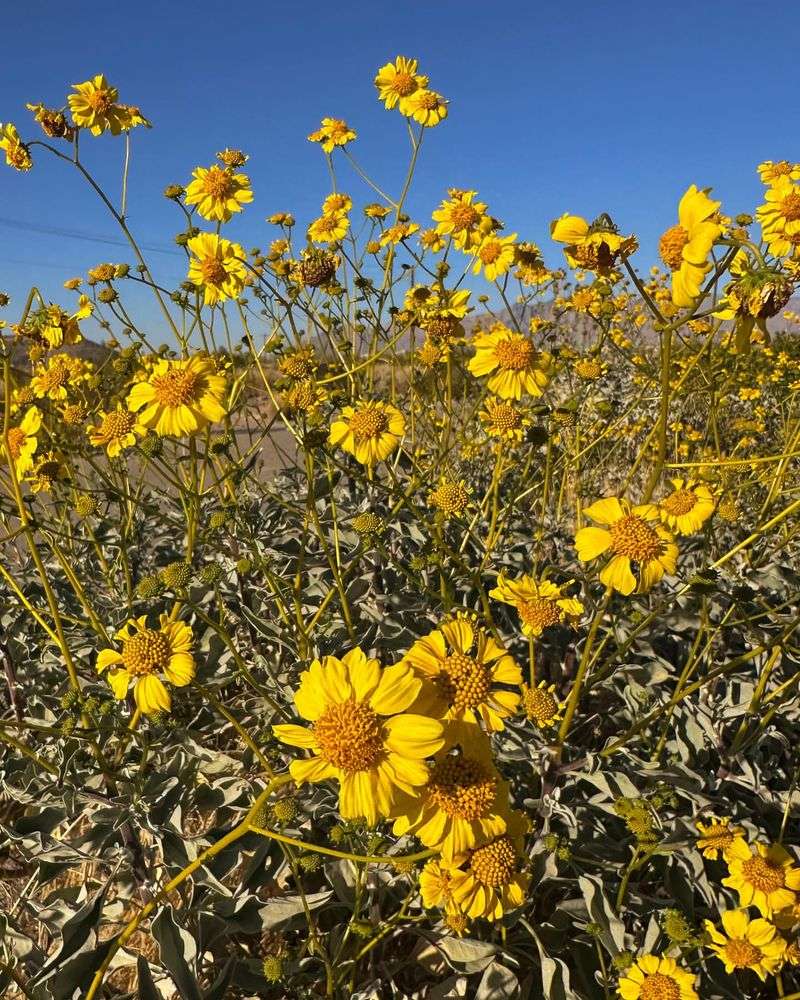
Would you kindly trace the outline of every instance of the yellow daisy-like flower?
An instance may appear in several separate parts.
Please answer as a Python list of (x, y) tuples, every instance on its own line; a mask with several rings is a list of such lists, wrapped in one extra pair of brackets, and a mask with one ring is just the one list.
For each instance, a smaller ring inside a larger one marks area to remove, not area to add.
[(317, 243), (332, 243), (341, 241), (347, 234), (349, 227), (349, 218), (343, 210), (324, 214), (309, 225), (308, 232), (309, 239)]
[(91, 444), (96, 447), (105, 447), (109, 457), (117, 457), (124, 449), (135, 446), (137, 435), (142, 436), (146, 433), (146, 429), (139, 421), (137, 415), (118, 405), (114, 411), (106, 412), (101, 410), (98, 414), (99, 424), (87, 427), (87, 432)]
[(489, 396), (485, 400), (484, 409), (480, 411), (479, 415), (485, 431), (492, 437), (513, 442), (522, 442), (525, 430), (530, 424), (531, 420), (512, 403)]
[(447, 912), (461, 914), (472, 919), (484, 918), (493, 921), (501, 919), (505, 913), (521, 905), (524, 901), (531, 876), (521, 870), (523, 859), (523, 836), (528, 826), (527, 822), (519, 813), (509, 813), (503, 832), (450, 859), (443, 857), (436, 868), (431, 869), (424, 881), (420, 878), (424, 906), (444, 906)]
[(209, 168), (198, 167), (192, 172), (193, 179), (186, 188), (185, 201), (187, 205), (195, 205), (199, 215), (208, 220), (222, 222), (228, 222), (234, 213), (242, 212), (243, 205), (253, 202), (253, 194), (248, 176), (213, 163)]
[(322, 214), (329, 214), (333, 212), (349, 212), (352, 208), (352, 197), (343, 193), (334, 192), (325, 198), (322, 205)]
[(502, 780), (493, 765), (488, 743), (484, 740), (471, 747), (438, 754), (425, 785), (415, 790), (414, 794), (401, 796), (396, 803), (393, 831), (396, 836), (412, 833), (427, 847), (434, 848), (446, 858), (463, 853), (477, 844), (491, 839), (505, 832), (509, 797), (508, 784)]
[(711, 249), (722, 232), (722, 227), (713, 219), (720, 206), (720, 202), (711, 200), (707, 192), (691, 185), (680, 200), (678, 211), (678, 224), (664, 232), (659, 241), (659, 254), (666, 265), (672, 272), (672, 300), (675, 305), (681, 307), (691, 306), (700, 293), (701, 282), (712, 266), (709, 261)]
[(26, 480), (32, 493), (51, 492), (57, 483), (69, 479), (69, 473), (64, 463), (62, 455), (55, 451), (49, 451), (40, 457), (36, 462), (30, 474)]
[(674, 959), (650, 954), (639, 956), (635, 963), (619, 981), (619, 992), (623, 1000), (698, 1000), (698, 995), (695, 988), (696, 976), (691, 972), (681, 967)]
[(510, 269), (515, 261), (515, 242), (518, 234), (514, 233), (506, 237), (502, 237), (494, 234), (487, 235), (474, 250), (476, 259), (473, 268), (473, 273), (478, 276), (482, 269), (485, 277), (488, 281), (493, 281)]
[(224, 419), (226, 412), (223, 402), (226, 390), (226, 378), (218, 373), (213, 361), (206, 356), (196, 355), (186, 360), (159, 359), (149, 370), (143, 373), (128, 395), (127, 406), (132, 412), (139, 412), (139, 421), (143, 426), (153, 429), (160, 435), (182, 436), (194, 434), (209, 423)]
[(729, 817), (719, 817), (711, 815), (708, 822), (697, 820), (695, 824), (700, 835), (697, 841), (697, 847), (707, 859), (716, 860), (720, 855), (727, 859), (729, 850), (735, 841), (744, 837), (745, 831), (743, 827), (733, 825)]
[(781, 968), (786, 947), (786, 943), (773, 924), (762, 918), (751, 919), (745, 909), (727, 910), (720, 915), (724, 934), (709, 920), (704, 920), (704, 927), (710, 938), (710, 948), (724, 964), (726, 972), (730, 974), (740, 969), (750, 968), (765, 982), (767, 975), (773, 975)]
[(689, 535), (699, 531), (704, 523), (712, 514), (716, 505), (714, 494), (709, 487), (691, 480), (672, 479), (673, 491), (657, 503), (663, 521), (674, 531), (682, 535)]
[(74, 124), (78, 127), (89, 129), (93, 135), (98, 136), (109, 130), (114, 135), (120, 135), (130, 118), (129, 110), (117, 103), (119, 95), (117, 89), (108, 83), (104, 75), (100, 74), (88, 81), (72, 86), (76, 93), (68, 95), (68, 102)]
[(309, 141), (321, 144), (323, 150), (327, 153), (331, 153), (335, 147), (342, 147), (356, 139), (357, 135), (355, 131), (349, 127), (344, 120), (327, 117), (322, 119), (320, 128), (308, 136)]
[(367, 658), (359, 647), (339, 659), (330, 655), (316, 661), (303, 673), (295, 698), (295, 705), (300, 716), (313, 724), (308, 728), (297, 725), (277, 725), (272, 728), (276, 737), (287, 744), (312, 751), (312, 758), (292, 761), (289, 772), (297, 783), (334, 779), (340, 784), (339, 811), (345, 819), (364, 818), (371, 825), (391, 815), (396, 796), (425, 783), (429, 772), (424, 760), (434, 755), (443, 745), (442, 725), (435, 720), (407, 711), (418, 695), (422, 683), (403, 662), (382, 670), (377, 660)]
[[(466, 615), (459, 614), (455, 619), (442, 623), (438, 628), (416, 641), (400, 662), (411, 665), (420, 677), (431, 682), (423, 688), (416, 708), (425, 714), (459, 724), (448, 729), (453, 741), (475, 739), (475, 725), (480, 721), (491, 733), (504, 729), (504, 720), (517, 712), (520, 699), (519, 686), (523, 680), (520, 668), (509, 654), (485, 631), (475, 626)], [(516, 690), (507, 690), (499, 685), (508, 685)]]
[(433, 127), (439, 124), (448, 116), (448, 101), (437, 92), (424, 88), (417, 90), (402, 102), (401, 112), (425, 127)]
[(541, 729), (551, 726), (560, 718), (563, 707), (556, 695), (556, 689), (554, 683), (548, 686), (543, 679), (535, 687), (522, 684), (522, 708), (528, 719)]
[(393, 225), (388, 227), (382, 232), (379, 242), (381, 247), (397, 245), (419, 230), (419, 224), (411, 222), (398, 222)]
[(81, 295), (79, 301), (79, 307), (75, 314), (70, 315), (55, 304), (51, 304), (43, 311), (41, 324), (37, 331), (50, 349), (78, 343), (83, 339), (77, 320), (84, 319), (92, 313), (94, 308), (87, 296)]
[(33, 458), (38, 446), (37, 434), (41, 427), (41, 412), (36, 406), (30, 406), (18, 425), (9, 427), (8, 434), (8, 447), (3, 447), (3, 457), (7, 462), (9, 455), (18, 478), (25, 475), (33, 465)]
[(390, 404), (380, 401), (360, 401), (356, 406), (346, 406), (342, 408), (339, 418), (330, 425), (329, 443), (350, 453), (362, 464), (372, 466), (385, 459), (397, 448), (405, 430), (405, 420), (401, 412)]
[(364, 213), (367, 218), (376, 219), (385, 219), (391, 212), (391, 208), (388, 206), (382, 205), (378, 203), (371, 203), (364, 207)]
[(787, 178), (791, 180), (800, 180), (800, 163), (794, 163), (784, 160), (779, 161), (765, 161), (758, 165), (757, 170), (761, 181), (766, 185), (771, 185), (783, 178)]
[(32, 157), (26, 144), (22, 142), (14, 125), (10, 123), (4, 124), (0, 123), (0, 150), (4, 151), (7, 164), (17, 170), (23, 172), (31, 169), (33, 165)]
[(456, 246), (463, 250), (481, 243), (482, 235), (480, 224), (486, 218), (487, 204), (475, 201), (476, 191), (463, 191), (452, 188), (449, 200), (444, 200), (432, 214), (433, 221), (437, 223), (436, 232), (444, 236), (451, 236)]
[(551, 224), (551, 238), (555, 241), (565, 244), (564, 252), (570, 266), (574, 268), (584, 268), (600, 274), (608, 274), (619, 257), (629, 255), (636, 250), (636, 240), (632, 237), (624, 237), (615, 231), (603, 219), (591, 225), (583, 217), (565, 214)]
[(90, 377), (91, 366), (79, 359), (65, 354), (52, 355), (46, 365), (38, 367), (30, 383), (33, 391), (38, 398), (45, 397), (55, 401), (66, 400), (68, 393), (68, 387), (73, 388), (79, 382), (84, 381)]
[(776, 912), (791, 906), (797, 901), (797, 894), (800, 890), (800, 870), (786, 850), (779, 844), (768, 845), (757, 842), (752, 848), (742, 839), (737, 839), (730, 847), (726, 858), (730, 875), (722, 880), (722, 884), (737, 890), (742, 907), (755, 906), (763, 916), (769, 918)]
[(617, 591), (627, 596), (637, 589), (640, 593), (650, 590), (666, 573), (673, 574), (676, 568), (678, 549), (671, 533), (661, 525), (658, 508), (651, 504), (632, 506), (627, 500), (612, 497), (597, 501), (583, 511), (586, 516), (603, 527), (584, 527), (577, 532), (575, 540), (578, 556), (583, 561), (591, 561), (610, 551), (611, 558), (600, 574), (600, 579), (608, 589)]
[(397, 56), (394, 61), (388, 63), (381, 67), (376, 75), (374, 82), (377, 89), (379, 98), (384, 104), (386, 108), (391, 110), (399, 105), (399, 110), (404, 114), (408, 113), (405, 107), (407, 99), (420, 89), (426, 87), (428, 83), (428, 77), (417, 72), (418, 61), (401, 56)]
[(489, 375), (488, 389), (503, 399), (520, 399), (525, 392), (533, 396), (541, 396), (549, 381), (552, 358), (549, 353), (539, 352), (529, 337), (511, 330), (499, 322), (487, 332), (477, 332), (473, 340), (475, 352), (468, 365), (469, 371), (477, 377)]
[(800, 184), (795, 183), (785, 175), (778, 178), (765, 193), (765, 203), (756, 210), (756, 215), (761, 225), (763, 237), (771, 252), (777, 256), (783, 256), (791, 251), (795, 244), (795, 237), (797, 233), (797, 225), (800, 221)]
[(187, 241), (187, 246), (192, 256), (189, 263), (188, 279), (198, 287), (203, 289), (205, 305), (212, 305), (230, 298), (236, 299), (243, 290), (247, 274), (245, 266), (246, 254), (241, 246), (212, 233), (201, 233)]
[(121, 651), (106, 648), (99, 653), (97, 661), (98, 674), (108, 670), (107, 678), (117, 700), (125, 698), (130, 684), (134, 683), (134, 697), (138, 708), (146, 714), (171, 710), (171, 696), (160, 675), (175, 687), (188, 685), (195, 676), (195, 662), (191, 652), (193, 632), (183, 622), (172, 622), (166, 614), (161, 614), (158, 628), (148, 628), (146, 616), (130, 619), (116, 635), (122, 646)]
[(442, 477), (438, 485), (428, 496), (428, 503), (447, 517), (457, 517), (464, 513), (471, 501), (471, 493), (464, 480), (453, 480), (447, 477)]
[(521, 619), (523, 635), (539, 637), (547, 627), (564, 622), (574, 623), (583, 614), (584, 606), (578, 599), (565, 596), (563, 592), (565, 585), (559, 586), (548, 580), (537, 581), (528, 574), (514, 580), (509, 580), (502, 571), (498, 578), (496, 587), (489, 592), (489, 596), (499, 601), (515, 607)]

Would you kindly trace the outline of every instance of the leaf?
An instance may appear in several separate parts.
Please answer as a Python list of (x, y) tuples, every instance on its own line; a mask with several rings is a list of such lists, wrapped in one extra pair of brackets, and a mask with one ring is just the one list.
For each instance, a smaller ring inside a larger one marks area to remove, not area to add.
[[(475, 1000), (508, 1000), (519, 995), (519, 983), (516, 976), (508, 969), (496, 962), (492, 962), (485, 970), (475, 995)], [(545, 996), (549, 998), (550, 994), (546, 992)]]
[(543, 995), (548, 1000), (577, 1000), (576, 994), (572, 991), (569, 970), (565, 963), (559, 959), (553, 958), (546, 952), (537, 935), (535, 939), (540, 954)]
[(55, 954), (43, 967), (34, 981), (38, 984), (44, 982), (66, 964), (70, 958), (85, 951), (91, 951), (97, 944), (97, 929), (103, 909), (106, 892), (105, 888), (64, 923), (61, 933), (61, 945)]
[(232, 956), (225, 964), (219, 975), (214, 982), (203, 995), (203, 1000), (225, 1000), (230, 983), (236, 968), (236, 959)]
[[(273, 927), (305, 912), (301, 896), (294, 896), (271, 899), (262, 909), (262, 925), (264, 929)], [(333, 890), (329, 890), (305, 896), (308, 908), (312, 910), (321, 906), (333, 897)]]
[(138, 1000), (162, 1000), (161, 994), (158, 991), (153, 980), (149, 965), (144, 956), (139, 955), (137, 961), (138, 995)]
[(183, 1000), (203, 1000), (197, 983), (196, 978), (190, 967), (194, 965), (197, 955), (196, 943), (189, 933), (179, 926), (174, 919), (172, 906), (162, 908), (152, 924), (152, 933), (159, 945), (161, 962), (170, 974)]
[(462, 964), (479, 961), (497, 953), (497, 947), (490, 943), (467, 938), (463, 939), (455, 937), (445, 937), (439, 943), (440, 948), (451, 962)]
[(601, 929), (600, 937), (607, 951), (613, 956), (624, 949), (625, 928), (604, 893), (601, 881), (594, 877), (582, 875), (579, 879), (579, 884), (584, 896), (591, 921), (598, 925)]

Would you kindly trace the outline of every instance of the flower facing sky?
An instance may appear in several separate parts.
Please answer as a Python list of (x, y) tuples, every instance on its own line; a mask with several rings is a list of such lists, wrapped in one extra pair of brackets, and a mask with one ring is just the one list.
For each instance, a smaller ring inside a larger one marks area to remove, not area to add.
[(139, 412), (140, 423), (160, 435), (181, 436), (194, 434), (209, 423), (224, 419), (226, 412), (223, 402), (226, 389), (226, 378), (219, 374), (211, 359), (200, 354), (185, 360), (158, 360), (150, 372), (143, 374), (130, 391), (127, 401), (128, 408), (133, 412)]

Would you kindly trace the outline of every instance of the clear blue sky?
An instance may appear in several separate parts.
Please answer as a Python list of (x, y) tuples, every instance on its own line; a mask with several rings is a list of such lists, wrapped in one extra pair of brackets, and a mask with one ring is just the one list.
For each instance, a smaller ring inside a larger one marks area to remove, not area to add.
[[(677, 200), (688, 184), (711, 185), (729, 212), (751, 211), (761, 198), (755, 166), (762, 159), (798, 158), (797, 42), (800, 37), (800, 4), (787, 3), (779, 14), (744, 0), (645, 3), (581, 0), (497, 5), (483, 1), (304, 3), (204, 0), (139, 0), (134, 4), (38, 2), (4, 5), (0, 93), (0, 121), (16, 122), (24, 136), (34, 136), (25, 101), (61, 106), (71, 85), (102, 71), (119, 88), (121, 101), (139, 105), (156, 127), (135, 130), (129, 220), (141, 242), (168, 250), (182, 217), (160, 194), (165, 184), (188, 182), (193, 166), (209, 164), (225, 145), (245, 148), (256, 200), (227, 229), (246, 246), (266, 245), (275, 233), (263, 220), (274, 210), (290, 210), (306, 224), (329, 189), (323, 155), (306, 137), (324, 115), (344, 117), (360, 133), (352, 152), (385, 189), (397, 193), (406, 166), (407, 142), (402, 119), (379, 104), (372, 82), (376, 68), (399, 53), (418, 57), (433, 86), (451, 100), (449, 119), (427, 135), (410, 211), (424, 226), (448, 185), (477, 189), (509, 230), (543, 245), (551, 261), (560, 256), (548, 239), (548, 222), (564, 210), (593, 217), (605, 210), (642, 240), (639, 267), (650, 265), (659, 233), (673, 222)], [(41, 153), (30, 175), (0, 169), (0, 288), (13, 294), (17, 307), (33, 281), (67, 306), (61, 281), (103, 260), (130, 260), (125, 249), (75, 238), (70, 232), (117, 239), (113, 223), (75, 173)], [(82, 144), (87, 161), (116, 193), (123, 143), (106, 136)], [(174, 286), (185, 274), (181, 257), (155, 252), (150, 261), (165, 283)], [(370, 194), (342, 163), (339, 185), (363, 205)], [(36, 233), (17, 224), (59, 228), (61, 233)]]

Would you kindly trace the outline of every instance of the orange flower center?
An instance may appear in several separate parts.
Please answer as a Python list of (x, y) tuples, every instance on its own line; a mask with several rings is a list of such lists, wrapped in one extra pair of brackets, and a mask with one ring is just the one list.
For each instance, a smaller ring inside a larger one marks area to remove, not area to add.
[(669, 513), (673, 515), (678, 516), (688, 513), (698, 504), (698, 498), (695, 493), (691, 490), (681, 488), (675, 491), (663, 500), (661, 502), (662, 507)]
[(523, 622), (535, 630), (540, 631), (559, 622), (561, 618), (561, 610), (555, 602), (546, 598), (537, 598), (521, 602), (517, 605), (519, 614)]
[(465, 486), (459, 482), (444, 482), (431, 494), (430, 501), (434, 506), (448, 514), (456, 514), (462, 512), (467, 506), (469, 502), (469, 494)]
[(21, 453), (22, 446), (27, 436), (24, 430), (18, 427), (11, 427), (8, 432), (8, 444), (11, 457), (15, 462), (18, 459)]
[(208, 285), (217, 286), (222, 285), (226, 280), (228, 276), (222, 261), (215, 257), (209, 257), (202, 260), (200, 266), (203, 282)]
[(479, 848), (472, 853), (470, 860), (470, 867), (475, 878), (486, 886), (501, 887), (508, 884), (516, 873), (517, 865), (517, 856), (513, 844), (508, 836), (504, 835)]
[(485, 244), (479, 249), (479, 256), (483, 264), (486, 265), (494, 263), (501, 257), (503, 248), (501, 244), (497, 241), (493, 241)]
[(189, 404), (196, 401), (198, 388), (198, 377), (196, 373), (186, 369), (174, 368), (164, 373), (153, 377), (151, 383), (157, 400), (162, 406), (171, 407), (177, 407)]
[(445, 341), (457, 334), (459, 322), (456, 317), (444, 315), (446, 316), (434, 316), (425, 320), (424, 327), (430, 338), (435, 341)]
[(730, 830), (726, 825), (718, 824), (711, 824), (702, 835), (701, 840), (704, 847), (720, 850), (730, 846), (735, 838)]
[(135, 425), (136, 419), (133, 413), (121, 410), (107, 414), (103, 420), (100, 428), (100, 432), (107, 440), (114, 440), (123, 437), (129, 433)]
[(672, 977), (657, 972), (645, 976), (640, 988), (639, 1000), (680, 1000), (681, 991), (679, 985)]
[(781, 214), (785, 219), (787, 223), (800, 220), (800, 190), (794, 189), (781, 201)]
[(355, 412), (350, 419), (349, 427), (357, 443), (364, 443), (379, 436), (388, 430), (388, 416), (384, 410), (374, 407), (369, 407)]
[(433, 91), (424, 91), (419, 94), (418, 103), (421, 108), (428, 110), (435, 110), (439, 105), (439, 97)]
[(105, 114), (113, 104), (114, 100), (114, 95), (112, 91), (100, 89), (91, 92), (86, 98), (87, 102), (96, 114)]
[(748, 940), (739, 938), (732, 938), (726, 942), (724, 949), (725, 955), (729, 962), (738, 968), (750, 967), (758, 963), (762, 957), (762, 951)]
[(313, 730), (322, 757), (329, 763), (345, 772), (352, 773), (366, 771), (375, 766), (384, 753), (383, 731), (376, 713), (365, 703), (359, 703), (352, 700), (343, 703), (330, 705), (318, 720), (314, 723)]
[(543, 688), (533, 687), (525, 690), (523, 697), (523, 707), (528, 718), (541, 728), (549, 724), (558, 713), (559, 705), (553, 693)]
[(431, 798), (438, 808), (450, 816), (472, 821), (489, 815), (495, 800), (496, 790), (496, 780), (485, 766), (477, 760), (459, 755), (445, 757), (436, 765), (431, 775), (427, 788)]
[(666, 266), (674, 271), (679, 269), (683, 260), (682, 253), (689, 240), (689, 234), (682, 226), (676, 225), (667, 230), (661, 237), (659, 241), (659, 253)]
[(453, 226), (453, 230), (456, 232), (469, 229), (476, 225), (480, 218), (480, 214), (471, 204), (465, 203), (458, 203), (451, 208), (450, 213), (450, 220)]
[(417, 82), (412, 74), (402, 71), (396, 73), (391, 85), (391, 89), (401, 97), (409, 96), (417, 90)]
[(171, 653), (171, 649), (168, 637), (161, 630), (144, 629), (124, 641), (122, 653), (123, 666), (132, 677), (150, 674), (157, 670), (164, 671), (168, 665)]
[(751, 884), (756, 890), (769, 894), (785, 888), (785, 878), (782, 866), (758, 855), (757, 855), (742, 863), (742, 875), (745, 881)]
[(490, 667), (462, 653), (456, 652), (446, 657), (441, 663), (440, 673), (436, 677), (436, 683), (452, 708), (461, 711), (474, 708), (486, 701), (491, 685)]
[(494, 354), (501, 368), (517, 371), (525, 370), (531, 367), (536, 355), (535, 349), (529, 341), (521, 336), (498, 341), (494, 348)]
[(624, 516), (609, 528), (612, 539), (612, 546), (615, 553), (640, 563), (646, 563), (657, 558), (662, 552), (663, 547), (662, 540), (654, 529), (642, 518), (636, 515), (631, 514)]
[(43, 390), (47, 392), (66, 386), (70, 380), (70, 374), (67, 368), (60, 364), (51, 366), (48, 370), (42, 372), (39, 376), (39, 381)]
[(215, 165), (209, 168), (203, 179), (203, 188), (206, 194), (212, 198), (223, 200), (227, 199), (233, 195), (237, 188), (237, 184), (233, 176), (229, 171)]

